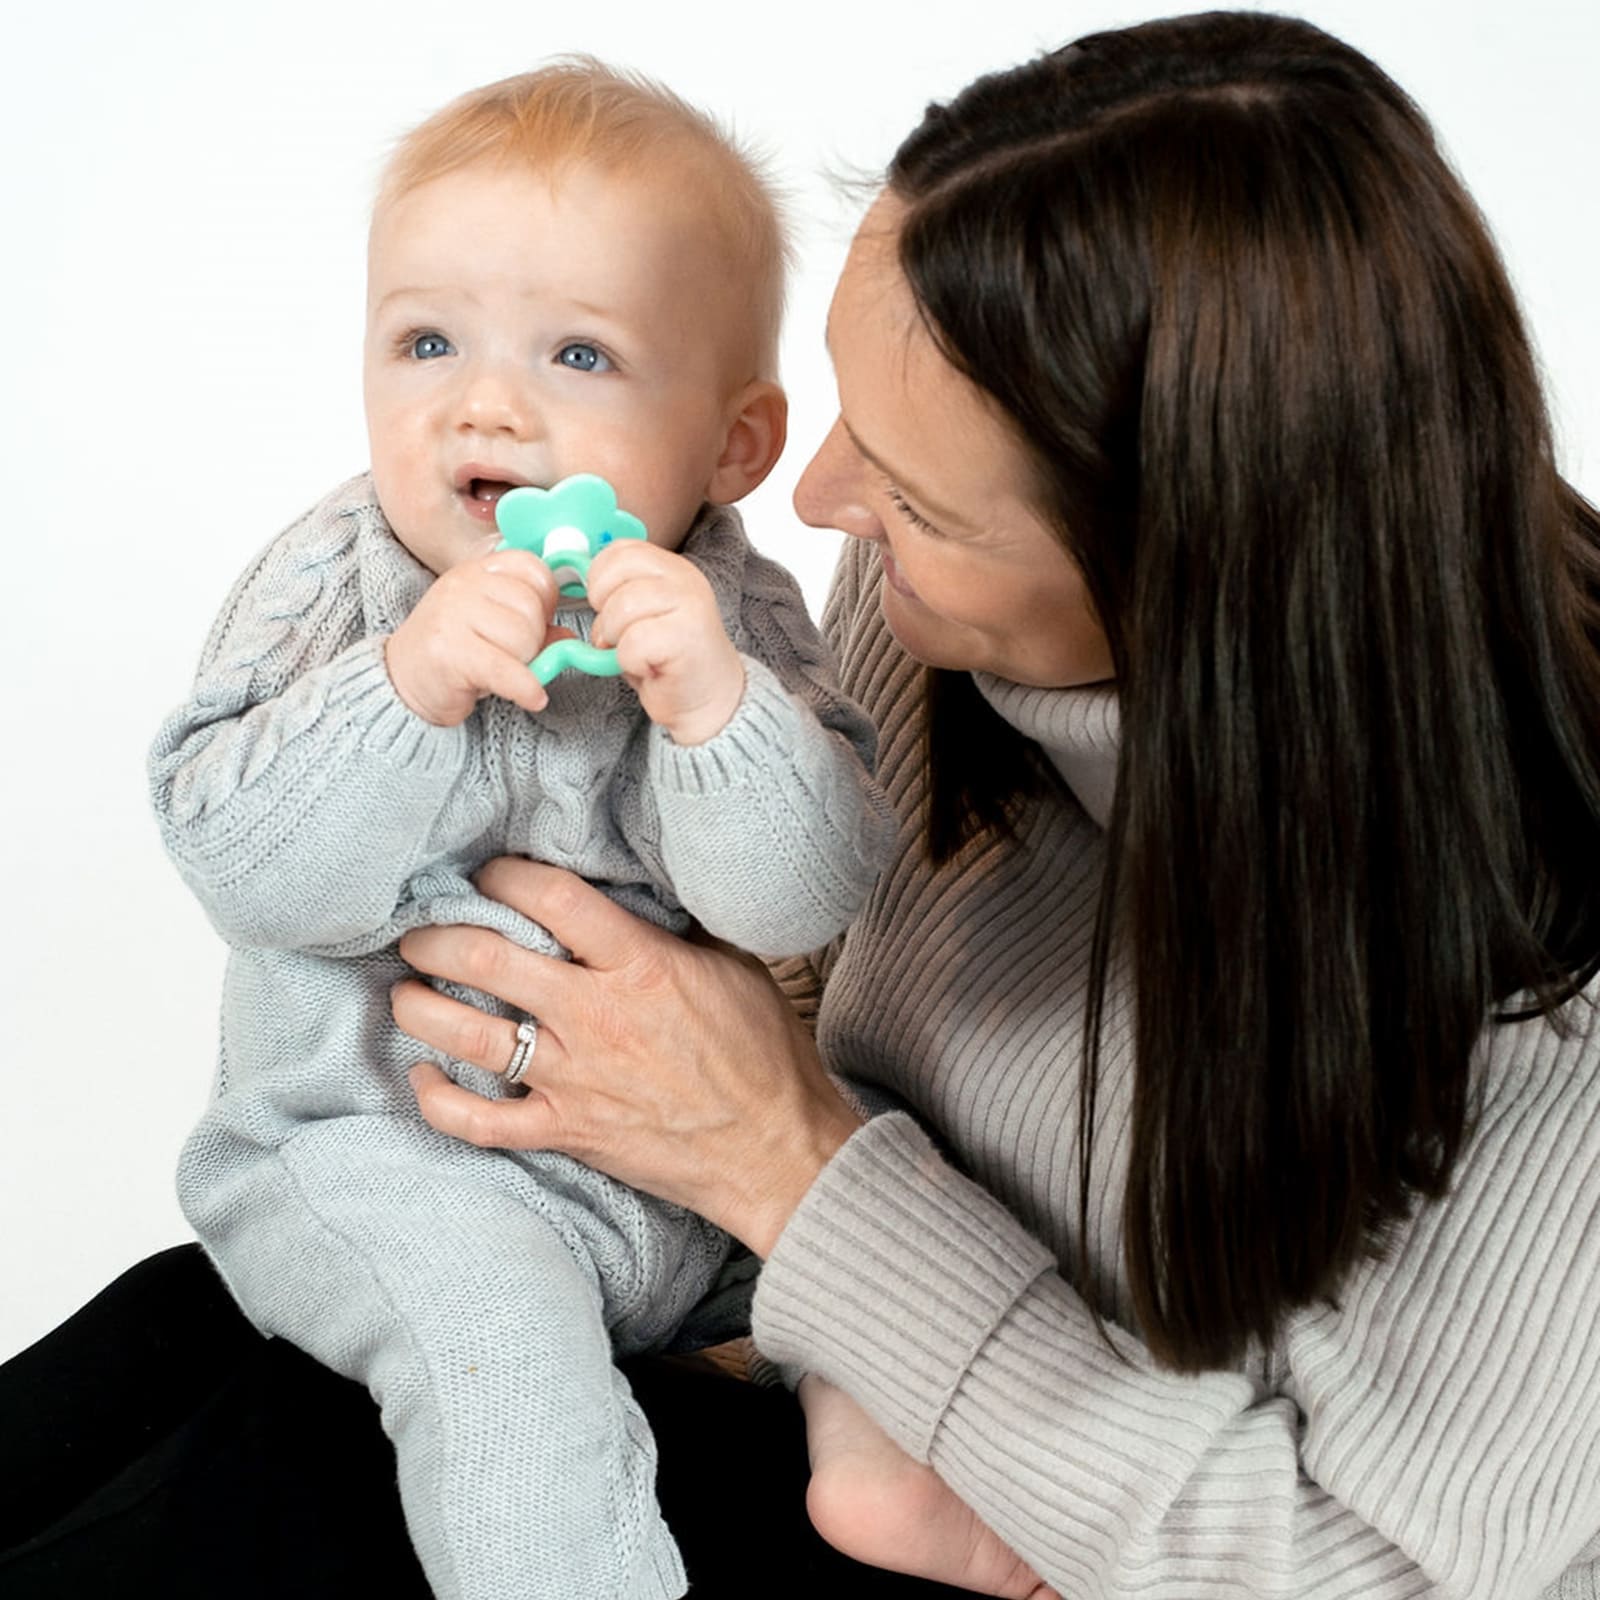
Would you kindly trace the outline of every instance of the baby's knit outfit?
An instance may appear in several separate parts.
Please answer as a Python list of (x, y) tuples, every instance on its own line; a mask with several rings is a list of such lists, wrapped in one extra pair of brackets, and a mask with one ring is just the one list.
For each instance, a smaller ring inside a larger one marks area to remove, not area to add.
[[(730, 724), (703, 745), (682, 748), (649, 722), (622, 679), (561, 676), (539, 716), (492, 697), (456, 728), (427, 724), (398, 699), (384, 665), (384, 643), (433, 580), (392, 535), (366, 474), (342, 486), (277, 539), (237, 583), (211, 631), (191, 698), (163, 724), (150, 758), (154, 802), (167, 848), (229, 946), (215, 1099), (184, 1148), (177, 1178), (184, 1211), (251, 1321), (370, 1388), (395, 1444), (408, 1526), (436, 1594), (454, 1600), (671, 1600), (687, 1588), (680, 1557), (654, 1503), (654, 1442), (612, 1358), (666, 1347), (723, 1268), (729, 1240), (697, 1215), (633, 1191), (558, 1153), (483, 1151), (436, 1133), (422, 1120), (404, 1074), (427, 1051), (393, 1025), (388, 992), (409, 971), (395, 950), (403, 932), (427, 924), (483, 924), (533, 949), (564, 953), (544, 929), (474, 892), (469, 875), (489, 857), (512, 852), (575, 870), (631, 910), (675, 930), (692, 918), (729, 942), (765, 955), (809, 950), (839, 933), (867, 896), (893, 828), (870, 774), (872, 727), (844, 696), (792, 577), (750, 547), (732, 510), (705, 511), (682, 550), (707, 576), (746, 671), (746, 693)], [(513, 1093), (499, 1076), (445, 1060), (452, 1077), (491, 1098)], [(589, 613), (564, 606), (557, 620), (586, 635)]]

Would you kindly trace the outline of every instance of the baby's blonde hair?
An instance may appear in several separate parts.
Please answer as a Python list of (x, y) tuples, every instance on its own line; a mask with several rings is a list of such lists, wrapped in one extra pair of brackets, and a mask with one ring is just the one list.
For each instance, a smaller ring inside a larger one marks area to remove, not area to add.
[(753, 377), (775, 379), (790, 252), (778, 194), (760, 158), (711, 117), (653, 79), (572, 54), (533, 70), (471, 90), (444, 106), (399, 141), (382, 173), (374, 216), (410, 192), (439, 177), (481, 163), (523, 165), (552, 174), (568, 163), (589, 162), (606, 169), (670, 174), (687, 170), (702, 179), (690, 201), (702, 208), (729, 274), (744, 279)]

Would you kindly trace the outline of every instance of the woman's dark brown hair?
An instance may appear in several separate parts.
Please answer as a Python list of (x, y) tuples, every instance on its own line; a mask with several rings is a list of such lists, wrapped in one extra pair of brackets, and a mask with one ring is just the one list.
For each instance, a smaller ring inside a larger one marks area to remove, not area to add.
[[(1105, 980), (1113, 942), (1124, 940), (1136, 987), (1138, 1076), (1124, 1252), (1143, 1333), (1158, 1359), (1187, 1370), (1234, 1362), (1252, 1338), (1269, 1343), (1287, 1310), (1335, 1295), (1348, 1270), (1423, 1198), (1443, 1196), (1473, 1119), (1473, 1048), (1488, 1021), (1558, 1013), (1600, 967), (1600, 517), (1556, 473), (1539, 379), (1513, 295), (1487, 230), (1414, 104), (1369, 59), (1306, 23), (1260, 14), (1211, 13), (1092, 36), (934, 105), (894, 158), (888, 182), (907, 205), (900, 260), (929, 329), (949, 358), (1008, 413), (1037, 470), (1039, 498), (1086, 577), (1116, 665), (1123, 734), (1092, 975), (1079, 1142), (1085, 1215)], [(1004, 820), (1028, 779), (1024, 753), (971, 760), (972, 738), (1003, 749), (1010, 738), (960, 679), (936, 674), (929, 707), (935, 855)]]

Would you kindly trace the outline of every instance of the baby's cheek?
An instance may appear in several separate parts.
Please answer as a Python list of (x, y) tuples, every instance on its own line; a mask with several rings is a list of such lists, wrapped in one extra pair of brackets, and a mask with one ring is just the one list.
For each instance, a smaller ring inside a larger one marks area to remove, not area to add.
[(697, 494), (681, 493), (676, 496), (663, 495), (658, 491), (652, 495), (643, 493), (634, 501), (628, 501), (619, 489), (618, 505), (630, 511), (645, 523), (649, 544), (671, 551), (679, 550), (696, 518), (702, 503), (702, 497)]

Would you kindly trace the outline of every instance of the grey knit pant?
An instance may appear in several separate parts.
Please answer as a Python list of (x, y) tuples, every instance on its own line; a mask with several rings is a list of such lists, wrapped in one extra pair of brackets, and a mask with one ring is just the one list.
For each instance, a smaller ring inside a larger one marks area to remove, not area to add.
[[(696, 1215), (633, 1191), (559, 1154), (482, 1151), (439, 1134), (424, 1123), (394, 1062), (321, 1068), (268, 1075), (220, 1097), (191, 1137), (180, 1163), (180, 1195), (190, 1220), (245, 1311), (261, 1331), (287, 1339), (372, 1392), (398, 1455), (401, 1494), (412, 1538), (436, 1595), (446, 1600), (671, 1600), (687, 1590), (681, 1559), (654, 1502), (655, 1444), (613, 1359), (663, 1347), (714, 1282), (727, 1254), (728, 1238)], [(370, 959), (360, 965), (386, 996), (389, 974)], [(378, 1054), (416, 1057), (415, 1043), (393, 1041)]]

